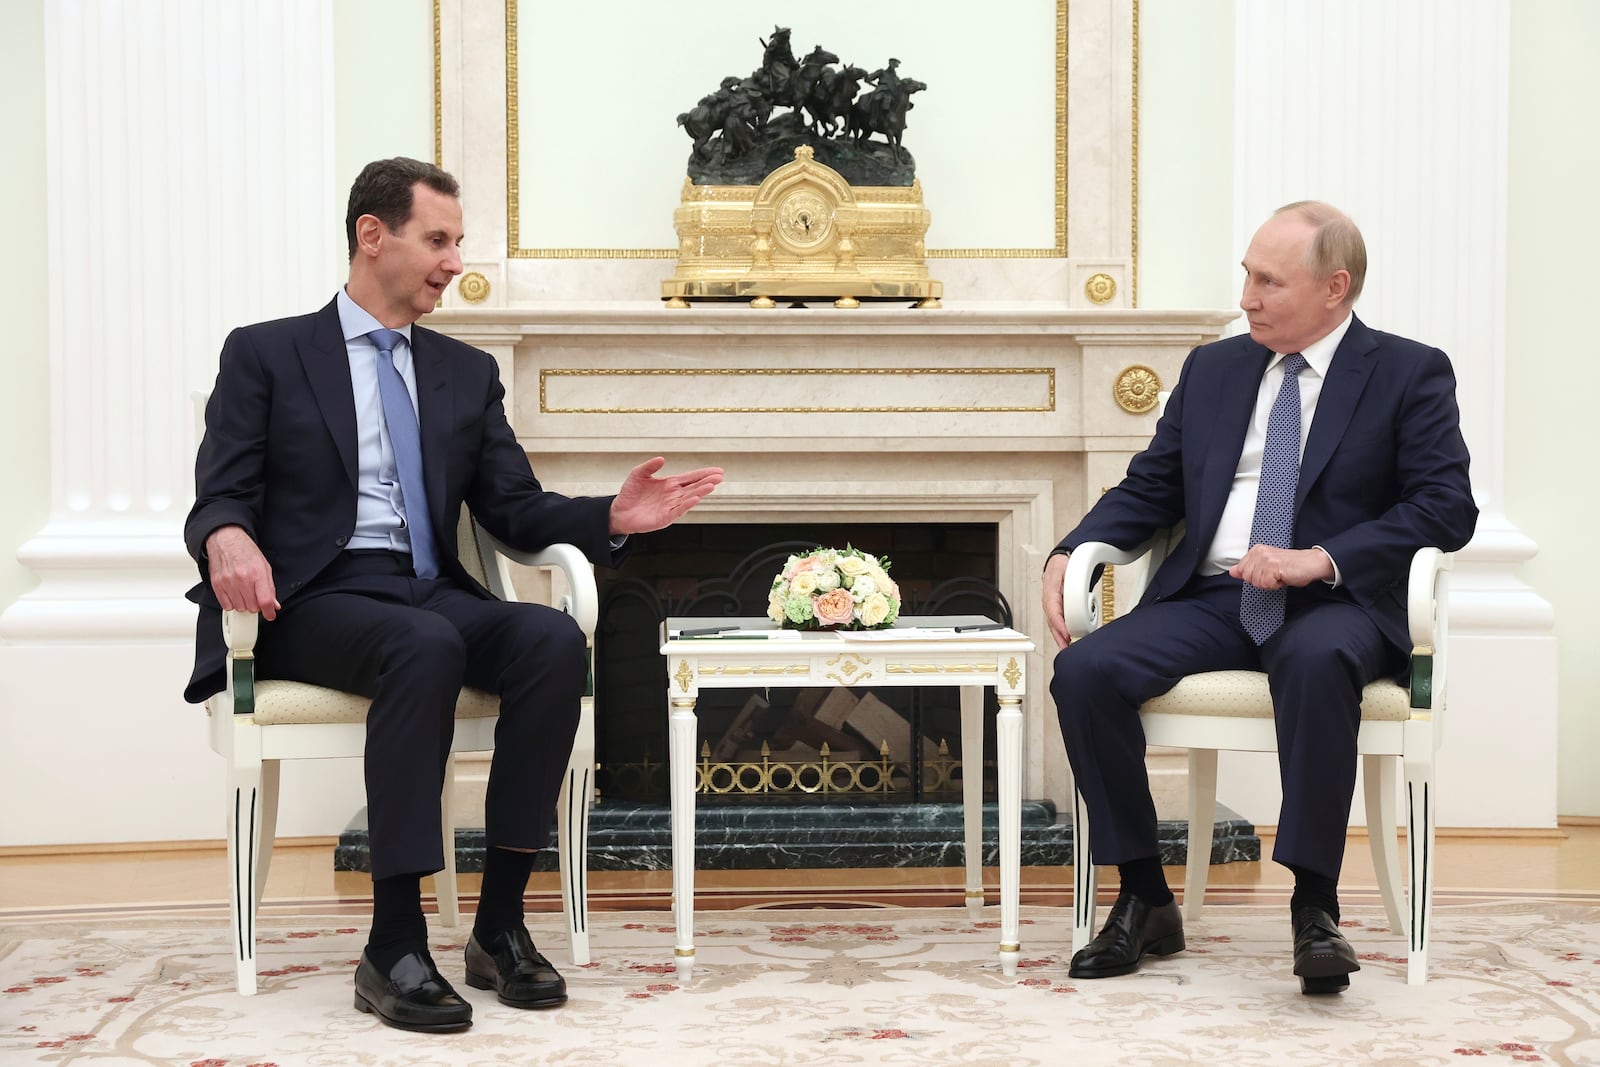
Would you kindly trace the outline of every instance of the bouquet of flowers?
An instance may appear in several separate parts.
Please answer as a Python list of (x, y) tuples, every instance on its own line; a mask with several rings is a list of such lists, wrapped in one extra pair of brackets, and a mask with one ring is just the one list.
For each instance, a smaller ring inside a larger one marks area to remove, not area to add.
[(843, 550), (819, 547), (803, 555), (791, 555), (780, 573), (774, 578), (769, 596), (768, 617), (784, 627), (794, 629), (873, 629), (891, 626), (899, 616), (900, 600), (897, 584), (886, 575), (890, 562), (848, 546)]

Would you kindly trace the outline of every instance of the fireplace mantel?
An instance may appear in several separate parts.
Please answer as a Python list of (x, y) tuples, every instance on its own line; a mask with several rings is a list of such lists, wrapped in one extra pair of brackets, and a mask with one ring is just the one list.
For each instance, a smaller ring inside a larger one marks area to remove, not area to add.
[[(612, 493), (631, 465), (652, 455), (666, 454), (672, 470), (714, 463), (726, 469), (727, 481), (688, 518), (702, 523), (875, 521), (995, 523), (999, 533), (998, 585), (1015, 612), (1016, 623), (1042, 651), (1054, 648), (1039, 610), (1039, 579), (1046, 554), (1100, 492), (1120, 479), (1130, 456), (1148, 442), (1156, 415), (1128, 411), (1116, 401), (1116, 382), (1126, 371), (1170, 389), (1189, 349), (1220, 336), (1236, 311), (1081, 309), (1041, 304), (951, 306), (933, 311), (871, 305), (849, 311), (820, 306), (759, 311), (741, 305), (673, 310), (642, 302), (442, 310), (424, 323), (496, 355), (506, 385), (508, 415), (543, 484), (574, 495)], [(1045, 651), (1032, 655), (1024, 722), (1025, 795), (1069, 804), (1070, 780), (1045, 685)]]

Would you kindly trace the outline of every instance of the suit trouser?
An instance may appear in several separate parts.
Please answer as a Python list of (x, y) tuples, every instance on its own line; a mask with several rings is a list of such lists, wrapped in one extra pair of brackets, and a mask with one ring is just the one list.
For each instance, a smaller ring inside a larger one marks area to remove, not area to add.
[(1402, 668), (1403, 657), (1348, 594), (1320, 583), (1289, 591), (1285, 623), (1259, 650), (1238, 621), (1241, 582), (1224, 574), (1194, 579), (1175, 597), (1141, 606), (1057, 653), (1051, 685), (1070, 763), (1087, 809), (1094, 862), (1112, 864), (1158, 856), (1157, 819), (1145, 765), (1145, 736), (1137, 710), (1143, 702), (1169, 690), (1187, 674), (1226, 669), (1260, 670), (1267, 674), (1274, 707), (1283, 799), (1273, 857), (1277, 862), (1302, 867), (1337, 879), (1341, 866), (1356, 773), (1360, 694), (1365, 684)]
[(485, 803), (487, 844), (532, 850), (548, 844), (554, 809), (575, 736), (587, 671), (584, 635), (572, 618), (548, 606), (488, 600), (446, 579), (418, 580), (404, 554), (347, 552), (262, 629), (257, 653), (260, 677), (302, 681), (371, 697), (364, 762), (373, 878), (437, 871), (443, 867), (441, 798), (458, 694), (463, 684), (500, 695), (501, 707)]

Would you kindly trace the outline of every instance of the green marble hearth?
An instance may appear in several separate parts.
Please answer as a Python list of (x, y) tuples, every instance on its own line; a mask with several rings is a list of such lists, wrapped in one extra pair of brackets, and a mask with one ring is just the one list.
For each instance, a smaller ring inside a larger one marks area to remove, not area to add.
[[(837, 804), (788, 803), (784, 804), (701, 804), (696, 809), (696, 868), (702, 870), (814, 869), (893, 867), (958, 867), (964, 863), (961, 804)], [(604, 800), (593, 807), (589, 820), (589, 871), (671, 870), (670, 813), (668, 806)], [(1021, 861), (1024, 866), (1070, 866), (1073, 833), (1049, 801), (1023, 802)], [(1260, 860), (1262, 850), (1253, 825), (1219, 804), (1211, 849), (1211, 864)], [(369, 871), (366, 811), (361, 808), (341, 836), (335, 854), (336, 871)], [(483, 870), (484, 830), (462, 827), (456, 834), (457, 866), (463, 873)], [(1159, 824), (1162, 863), (1174, 866), (1187, 862), (1187, 823), (1165, 820)], [(984, 805), (984, 865), (998, 865), (995, 805)], [(536, 870), (556, 869), (554, 848), (539, 853)]]

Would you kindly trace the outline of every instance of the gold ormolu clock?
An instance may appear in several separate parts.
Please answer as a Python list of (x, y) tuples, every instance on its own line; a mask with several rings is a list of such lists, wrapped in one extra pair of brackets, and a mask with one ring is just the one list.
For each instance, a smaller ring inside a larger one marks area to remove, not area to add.
[(698, 186), (686, 179), (674, 221), (680, 244), (675, 274), (661, 286), (668, 307), (686, 307), (694, 299), (748, 299), (754, 307), (773, 307), (776, 300), (832, 299), (838, 307), (858, 307), (860, 298), (916, 301), (917, 307), (938, 307), (943, 284), (928, 277), (923, 241), (930, 221), (918, 180), (909, 187), (852, 187), (838, 172), (816, 161), (810, 145), (800, 145), (793, 161), (772, 171), (758, 186)]
[(808, 255), (825, 246), (833, 235), (836, 206), (817, 190), (809, 187), (801, 187), (785, 194), (776, 204), (774, 233), (779, 243), (798, 255)]

